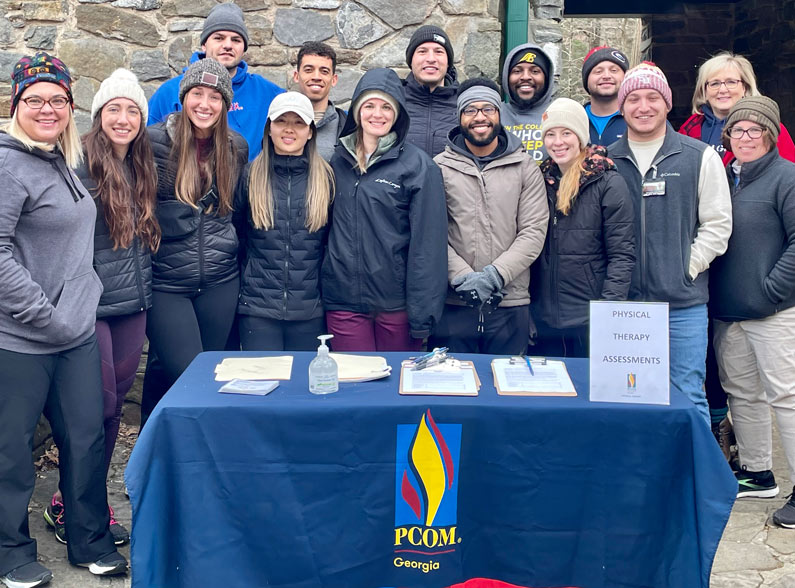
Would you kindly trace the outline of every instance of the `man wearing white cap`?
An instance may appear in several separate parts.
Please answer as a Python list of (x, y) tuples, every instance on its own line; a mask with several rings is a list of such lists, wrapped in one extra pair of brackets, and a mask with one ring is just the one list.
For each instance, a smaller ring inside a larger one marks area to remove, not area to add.
[(710, 421), (704, 388), (707, 335), (708, 268), (713, 259), (726, 251), (732, 224), (731, 204), (728, 183), (720, 157), (705, 143), (678, 134), (666, 120), (672, 106), (671, 90), (663, 72), (652, 63), (644, 62), (627, 72), (619, 91), (619, 108), (627, 124), (627, 133), (610, 147), (609, 154), (628, 186), (635, 203), (638, 258), (630, 287), (629, 300), (665, 302), (669, 304), (670, 360), (670, 385), (687, 396), (696, 404), (708, 425)]

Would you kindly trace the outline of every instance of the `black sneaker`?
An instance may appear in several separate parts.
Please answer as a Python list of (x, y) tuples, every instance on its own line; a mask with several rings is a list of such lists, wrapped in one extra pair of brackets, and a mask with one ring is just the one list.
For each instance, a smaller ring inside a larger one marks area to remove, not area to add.
[(786, 528), (795, 529), (795, 487), (793, 487), (793, 492), (789, 497), (788, 502), (781, 508), (776, 511), (773, 515), (773, 522), (778, 525)]
[(95, 575), (105, 576), (126, 574), (128, 567), (128, 563), (126, 559), (115, 551), (91, 563), (77, 564), (78, 566), (88, 568), (89, 572)]
[(115, 519), (113, 509), (109, 505), (109, 512), (110, 518), (109, 529), (115, 545), (123, 545), (130, 541), (130, 536), (128, 530)]
[(67, 543), (66, 533), (64, 519), (64, 514), (65, 510), (62, 501), (57, 500), (55, 496), (53, 496), (51, 504), (46, 507), (43, 513), (43, 517), (46, 523), (54, 530), (56, 539), (63, 544)]
[(756, 472), (748, 471), (745, 466), (742, 466), (742, 471), (734, 472), (739, 484), (737, 498), (746, 497), (773, 498), (779, 494), (779, 489), (776, 483), (772, 471), (767, 470)]
[(4, 582), (8, 588), (32, 588), (43, 585), (49, 582), (53, 576), (51, 571), (37, 562), (31, 562), (13, 569), (4, 576), (0, 576), (0, 581)]

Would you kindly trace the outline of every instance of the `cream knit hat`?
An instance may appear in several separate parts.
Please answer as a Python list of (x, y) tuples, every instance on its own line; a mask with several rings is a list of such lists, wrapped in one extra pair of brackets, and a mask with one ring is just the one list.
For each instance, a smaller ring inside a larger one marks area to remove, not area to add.
[(146, 97), (134, 73), (124, 68), (120, 68), (115, 70), (112, 74), (101, 83), (100, 88), (93, 99), (91, 109), (91, 115), (92, 121), (105, 104), (110, 101), (117, 98), (126, 98), (131, 100), (137, 105), (140, 110), (143, 123), (146, 124), (148, 117), (148, 105)]

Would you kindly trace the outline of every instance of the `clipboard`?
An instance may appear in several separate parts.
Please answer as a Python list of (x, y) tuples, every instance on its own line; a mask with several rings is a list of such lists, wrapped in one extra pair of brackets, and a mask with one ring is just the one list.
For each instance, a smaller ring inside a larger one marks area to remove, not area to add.
[[(469, 361), (449, 360), (445, 363), (421, 370), (412, 370), (413, 362), (409, 361), (402, 361), (400, 375), (399, 394), (404, 395), (456, 396), (477, 396), (481, 387), (481, 383), (473, 362)], [(461, 377), (465, 380), (471, 377), (474, 382), (462, 388), (458, 385), (447, 388), (443, 387), (446, 382), (433, 383), (434, 376), (438, 376), (441, 381), (445, 375), (451, 373)], [(418, 387), (411, 388), (408, 380), (416, 375), (421, 376), (423, 381), (418, 383)], [(407, 371), (412, 373), (405, 376)], [(422, 385), (428, 383), (427, 387)]]
[(495, 386), (498, 395), (513, 396), (578, 396), (567, 370), (564, 362), (539, 358), (531, 360), (534, 374), (532, 376), (523, 358), (521, 362), (512, 362), (510, 358), (495, 358), (491, 363)]

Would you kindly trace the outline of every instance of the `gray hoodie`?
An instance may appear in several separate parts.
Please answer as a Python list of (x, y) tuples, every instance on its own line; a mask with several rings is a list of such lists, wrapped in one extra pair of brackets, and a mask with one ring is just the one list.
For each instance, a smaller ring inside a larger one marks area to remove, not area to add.
[(0, 184), (4, 189), (0, 204), (0, 332), (0, 349), (29, 354), (46, 354), (55, 353), (78, 346), (93, 333), (98, 301), (102, 292), (102, 285), (93, 268), (93, 247), (96, 210), (93, 200), (74, 174), (67, 166), (60, 151), (47, 152), (36, 149), (29, 151), (18, 141), (4, 133), (0, 133)]
[[(527, 43), (515, 47), (506, 57), (503, 68), (502, 77), (502, 86), (504, 93), (509, 94), (509, 100), (501, 107), (501, 121), (507, 131), (515, 134), (522, 142), (524, 148), (539, 165), (546, 157), (540, 130), (542, 116), (551, 101), (556, 90), (554, 82), (555, 67), (553, 59), (538, 45), (531, 43)], [(522, 108), (514, 102), (510, 92), (508, 80), (510, 71), (510, 64), (516, 54), (525, 51), (541, 53), (548, 59), (550, 65), (545, 88), (539, 100), (527, 108)]]

